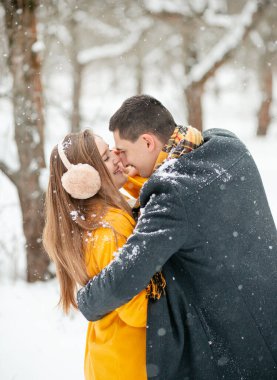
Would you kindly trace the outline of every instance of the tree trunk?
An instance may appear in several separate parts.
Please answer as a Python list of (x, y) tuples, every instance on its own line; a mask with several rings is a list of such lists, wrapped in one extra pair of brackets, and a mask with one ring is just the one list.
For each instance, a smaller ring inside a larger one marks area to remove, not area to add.
[(201, 131), (203, 130), (202, 103), (203, 88), (203, 84), (201, 83), (192, 83), (192, 85), (188, 86), (185, 90), (185, 95), (187, 104), (188, 120), (188, 124)]
[[(203, 130), (203, 123), (202, 98), (204, 86), (201, 80), (198, 82), (194, 82), (184, 87), (184, 92), (187, 109), (187, 120), (188, 124), (197, 129), (201, 131)], [(194, 33), (190, 33), (194, 26), (192, 22), (189, 29), (187, 25), (183, 26), (183, 33), (184, 47), (183, 58), (185, 63), (184, 67), (186, 75), (190, 73), (193, 67), (197, 64), (198, 60), (198, 52), (196, 46), (194, 42)]]
[(80, 109), (80, 101), (81, 97), (82, 85), (83, 70), (84, 66), (80, 64), (77, 58), (78, 54), (78, 48), (80, 44), (79, 40), (78, 31), (78, 25), (73, 16), (69, 22), (69, 29), (71, 33), (72, 39), (72, 44), (70, 47), (70, 53), (72, 68), (73, 87), (72, 98), (72, 103), (71, 126), (71, 132), (74, 133), (81, 131), (81, 121), (82, 121)]
[[(273, 76), (272, 67), (267, 65), (263, 63), (260, 68), (261, 71), (260, 76), (260, 80), (262, 96), (260, 107), (258, 113), (258, 121), (257, 136), (264, 136), (266, 135), (271, 121), (271, 117), (270, 112), (272, 102), (273, 94)], [(264, 63), (264, 57), (263, 60)]]
[(135, 71), (136, 69), (136, 93), (137, 95), (141, 95), (143, 92), (143, 65), (142, 61), (141, 56), (138, 56), (137, 59), (136, 66)]
[(45, 279), (48, 275), (49, 259), (42, 247), (41, 240), (42, 230), (44, 222), (42, 210), (43, 192), (40, 186), (39, 177), (41, 168), (45, 167), (44, 154), (44, 137), (43, 133), (44, 125), (41, 78), (41, 66), (38, 54), (38, 50), (35, 13), (36, 1), (14, 1), (4, 0), (5, 17), (9, 46), (9, 62), (13, 80), (13, 86), (12, 97), (14, 113), (15, 137), (18, 153), (20, 168), (13, 176), (19, 196), (23, 219), (23, 229), (26, 241), (27, 263), (27, 281), (32, 282)]
[[(44, 224), (43, 207), (43, 198), (44, 200), (43, 192), (37, 190), (38, 186), (38, 177), (35, 175), (28, 179), (30, 180), (26, 185), (26, 178), (19, 178), (19, 196), (23, 217), (23, 229), (26, 240), (27, 266), (27, 282), (33, 282), (39, 280), (46, 280), (51, 276), (48, 270), (49, 263), (49, 259), (45, 252), (43, 252), (42, 245), (42, 232)], [(21, 189), (28, 185), (28, 194)]]
[(136, 86), (136, 94), (140, 96), (143, 92), (144, 84), (144, 67), (143, 60), (144, 56), (143, 45), (141, 41), (144, 41), (146, 37), (146, 33), (145, 30), (142, 34), (140, 39), (135, 49), (134, 48), (135, 58), (135, 66)]
[(80, 65), (75, 56), (73, 63), (73, 86), (72, 107), (71, 128), (71, 132), (76, 133), (74, 132), (79, 132), (81, 129), (81, 125), (80, 104), (81, 91), (82, 77), (82, 66)]

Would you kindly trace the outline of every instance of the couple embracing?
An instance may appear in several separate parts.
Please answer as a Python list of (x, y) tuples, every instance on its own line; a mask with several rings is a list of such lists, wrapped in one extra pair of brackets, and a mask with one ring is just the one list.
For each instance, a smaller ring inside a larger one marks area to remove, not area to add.
[[(158, 100), (145, 95), (128, 98), (110, 119), (110, 130), (114, 135), (116, 149), (111, 151), (105, 141), (88, 130), (66, 136), (63, 142), (53, 149), (50, 161), (50, 178), (46, 201), (46, 222), (43, 238), (46, 251), (55, 263), (61, 291), (60, 302), (65, 312), (76, 306), (89, 321), (85, 354), (85, 380), (218, 380), (253, 379), (272, 380), (277, 378), (277, 234), (259, 173), (251, 155), (243, 143), (232, 133), (223, 129), (210, 129), (202, 134), (194, 128), (178, 126), (170, 113)], [(132, 209), (129, 203), (135, 197)], [(125, 192), (118, 191), (123, 187)]]

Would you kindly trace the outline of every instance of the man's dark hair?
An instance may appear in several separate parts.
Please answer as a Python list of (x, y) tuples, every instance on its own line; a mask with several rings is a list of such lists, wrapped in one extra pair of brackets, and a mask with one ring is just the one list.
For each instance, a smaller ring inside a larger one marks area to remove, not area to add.
[(144, 133), (151, 133), (157, 136), (161, 142), (165, 143), (171, 136), (176, 126), (176, 124), (170, 112), (156, 99), (147, 95), (136, 95), (138, 96), (133, 96), (125, 100), (121, 106), (110, 119), (109, 128), (110, 131), (118, 130), (120, 138), (134, 142), (138, 139), (138, 137)]

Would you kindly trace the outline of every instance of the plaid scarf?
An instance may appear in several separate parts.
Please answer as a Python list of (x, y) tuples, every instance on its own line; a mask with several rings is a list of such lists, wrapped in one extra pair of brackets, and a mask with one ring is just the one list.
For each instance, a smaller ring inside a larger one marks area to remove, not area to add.
[[(163, 148), (158, 157), (154, 167), (154, 172), (159, 167), (167, 160), (181, 157), (181, 156), (190, 152), (200, 146), (203, 142), (203, 138), (201, 132), (194, 128), (190, 126), (185, 127), (181, 126), (177, 126), (174, 131), (167, 144)], [(156, 273), (155, 273), (150, 282), (146, 288), (146, 298), (147, 298), (153, 301), (158, 300), (165, 293), (166, 281), (161, 271)], [(140, 207), (139, 198), (138, 198), (133, 210), (136, 215), (139, 216), (139, 209)]]

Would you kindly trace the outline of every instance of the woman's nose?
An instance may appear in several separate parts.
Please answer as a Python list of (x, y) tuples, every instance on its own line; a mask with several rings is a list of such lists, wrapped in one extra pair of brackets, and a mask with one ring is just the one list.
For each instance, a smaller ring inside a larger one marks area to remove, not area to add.
[(111, 153), (114, 155), (116, 164), (120, 163), (118, 162), (122, 163), (122, 164), (125, 168), (128, 164), (126, 157), (125, 152), (118, 150), (114, 149), (116, 150), (111, 150)]
[(119, 162), (121, 162), (119, 155), (117, 154), (113, 151), (112, 150), (110, 154), (112, 155), (112, 161), (114, 165), (118, 165)]

